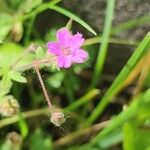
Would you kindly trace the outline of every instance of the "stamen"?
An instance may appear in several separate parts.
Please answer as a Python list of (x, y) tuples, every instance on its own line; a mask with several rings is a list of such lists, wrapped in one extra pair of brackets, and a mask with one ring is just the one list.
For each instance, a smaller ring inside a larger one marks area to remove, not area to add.
[(64, 55), (70, 55), (71, 54), (71, 50), (70, 47), (65, 47), (67, 48), (62, 48), (63, 54)]

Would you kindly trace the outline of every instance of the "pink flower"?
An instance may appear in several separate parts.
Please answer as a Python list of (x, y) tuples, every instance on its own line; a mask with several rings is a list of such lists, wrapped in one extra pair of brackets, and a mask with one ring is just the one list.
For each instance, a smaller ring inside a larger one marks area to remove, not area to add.
[(57, 58), (57, 63), (59, 68), (67, 68), (71, 67), (72, 64), (78, 63), (82, 63), (87, 60), (88, 56), (88, 53), (84, 50), (80, 48), (84, 42), (84, 38), (82, 38), (82, 34), (80, 33), (76, 33), (78, 34), (73, 35), (65, 28), (63, 28), (57, 31), (57, 41), (55, 42), (48, 42), (47, 46), (48, 50), (49, 53), (54, 54)]

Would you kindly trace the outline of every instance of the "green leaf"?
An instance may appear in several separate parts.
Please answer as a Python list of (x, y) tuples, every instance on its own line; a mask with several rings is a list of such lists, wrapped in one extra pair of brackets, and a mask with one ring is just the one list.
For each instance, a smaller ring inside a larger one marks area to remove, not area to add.
[(48, 78), (48, 84), (53, 88), (59, 88), (61, 86), (63, 79), (64, 81), (64, 76), (65, 76), (63, 72), (58, 72), (54, 74)]
[(11, 29), (12, 25), (12, 16), (11, 16), (8, 14), (3, 13), (1, 14), (0, 15), (0, 42), (1, 44)]
[(124, 140), (123, 147), (124, 145), (124, 150), (148, 150), (150, 147), (150, 131), (144, 128), (142, 128), (138, 127), (135, 123), (131, 122), (130, 123), (126, 123), (124, 126)]
[(148, 89), (143, 98), (143, 101), (139, 101), (139, 104), (140, 106), (138, 110), (138, 115), (137, 113), (138, 120), (143, 121), (150, 118), (150, 89)]
[(81, 25), (89, 31), (95, 35), (97, 35), (95, 31), (84, 21), (77, 16), (71, 12), (61, 7), (57, 6), (50, 6), (49, 8), (58, 12), (72, 19)]
[(36, 51), (35, 50), (36, 56), (36, 58), (39, 59), (44, 59), (46, 54), (45, 53), (44, 49), (42, 47), (38, 47)]
[(7, 68), (0, 68), (0, 76), (2, 76), (9, 73), (9, 68), (5, 67)]
[(6, 95), (8, 92), (9, 94), (10, 89), (12, 85), (11, 79), (7, 74), (3, 76), (1, 81), (0, 82), (0, 97)]
[[(5, 43), (1, 45), (0, 48), (0, 61), (1, 59), (0, 67), (4, 68), (8, 68), (13, 64), (15, 63), (18, 58), (20, 58), (24, 52), (23, 47), (22, 48), (19, 44), (11, 43)], [(28, 54), (28, 56), (24, 57), (17, 65), (17, 67), (23, 67), (21, 66), (29, 63), (33, 61), (34, 59), (34, 58), (33, 54)]]
[(0, 8), (0, 14), (5, 13), (12, 13), (12, 9), (11, 11), (10, 6), (8, 6), (7, 1), (1, 0), (0, 1), (1, 10)]
[(147, 33), (147, 34), (135, 51), (130, 58), (119, 74), (114, 81), (110, 87), (102, 98), (99, 102), (94, 110), (88, 119), (87, 122), (89, 124), (93, 123), (97, 118), (99, 116), (100, 116), (109, 103), (112, 98), (117, 94), (123, 85), (123, 84), (132, 71), (138, 63), (143, 56), (149, 51), (150, 43), (150, 33)]
[(12, 62), (13, 64), (14, 62), (21, 53), (23, 50), (24, 49), (20, 46), (14, 43), (5, 43), (1, 45), (0, 48), (0, 61), (1, 59), (0, 67), (6, 67), (4, 68), (11, 66)]
[(42, 5), (43, 0), (26, 0), (22, 1), (22, 3), (20, 5), (19, 11), (22, 12), (28, 13), (32, 11), (32, 9), (33, 9), (40, 5), (41, 3)]
[(124, 124), (132, 120), (139, 124), (143, 124), (147, 119), (150, 119), (150, 115), (147, 115), (147, 117), (141, 118), (141, 115), (144, 116), (142, 115), (148, 112), (143, 111), (145, 107), (150, 113), (150, 89), (145, 92), (134, 98), (129, 106), (118, 115), (112, 119), (108, 125), (101, 131), (98, 134), (91, 142), (90, 144), (92, 145), (96, 145), (102, 141), (106, 138), (110, 136), (111, 136), (112, 133), (119, 128), (123, 128)]
[(117, 143), (121, 142), (123, 137), (121, 128), (118, 128), (114, 130), (106, 136), (104, 137), (98, 142), (97, 141), (97, 145), (96, 143), (97, 147), (104, 149), (107, 149), (113, 145), (117, 144)]
[(26, 83), (27, 81), (27, 80), (23, 75), (22, 77), (22, 73), (13, 71), (10, 71), (9, 75), (12, 80), (22, 83)]
[(32, 134), (31, 139), (31, 145), (30, 150), (43, 150), (41, 149), (46, 150), (52, 150), (52, 142), (50, 137), (45, 137), (44, 134), (40, 128), (39, 128)]

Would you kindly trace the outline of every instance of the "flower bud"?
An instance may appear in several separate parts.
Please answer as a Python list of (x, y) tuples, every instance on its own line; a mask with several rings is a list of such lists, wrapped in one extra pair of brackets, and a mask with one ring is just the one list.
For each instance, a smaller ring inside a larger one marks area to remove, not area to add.
[(4, 97), (3, 98), (0, 102), (0, 114), (3, 116), (7, 117), (12, 116), (18, 113), (19, 109), (19, 104), (17, 100), (13, 98), (15, 97), (9, 95)]
[(65, 118), (63, 113), (61, 112), (56, 112), (52, 113), (50, 120), (54, 125), (59, 126), (66, 121), (66, 118)]
[(7, 139), (11, 141), (12, 144), (17, 145), (22, 143), (22, 138), (19, 134), (15, 132), (10, 132), (12, 133), (8, 133), (7, 138)]
[(14, 41), (18, 42), (22, 39), (23, 33), (23, 27), (22, 22), (16, 22), (13, 26), (11, 32), (11, 36)]
[(7, 136), (6, 140), (1, 147), (1, 149), (17, 150), (21, 150), (22, 144), (22, 138), (19, 134), (15, 132), (10, 132), (12, 133), (8, 133)]

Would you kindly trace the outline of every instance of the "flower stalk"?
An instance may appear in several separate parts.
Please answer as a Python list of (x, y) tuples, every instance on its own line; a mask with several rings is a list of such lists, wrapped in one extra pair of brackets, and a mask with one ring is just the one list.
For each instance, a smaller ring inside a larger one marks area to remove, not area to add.
[(37, 61), (35, 61), (33, 65), (35, 70), (40, 82), (43, 92), (49, 108), (49, 110), (51, 114), (50, 120), (54, 125), (59, 126), (66, 121), (66, 119), (63, 113), (59, 110), (53, 106), (51, 102), (47, 91), (43, 81), (42, 78), (39, 68), (39, 65)]
[(51, 102), (48, 94), (46, 88), (42, 79), (42, 78), (41, 74), (39, 70), (39, 66), (38, 62), (35, 61), (34, 64), (35, 65), (33, 65), (39, 80), (44, 94), (46, 100), (49, 108), (51, 112), (51, 108), (52, 104)]

